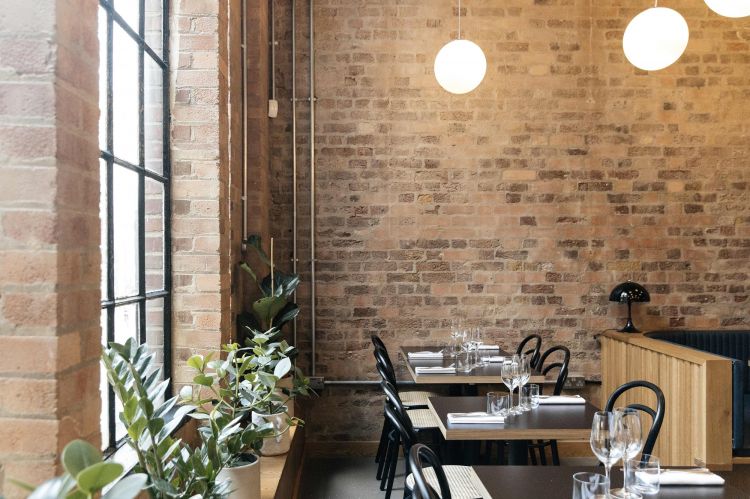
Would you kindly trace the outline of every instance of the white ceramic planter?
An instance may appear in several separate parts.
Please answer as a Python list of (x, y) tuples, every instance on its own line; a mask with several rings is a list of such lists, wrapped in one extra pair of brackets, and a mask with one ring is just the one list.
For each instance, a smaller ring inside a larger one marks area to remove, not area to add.
[(286, 405), (285, 412), (278, 414), (268, 415), (252, 412), (252, 419), (255, 424), (271, 423), (277, 435), (276, 437), (269, 437), (264, 439), (263, 445), (260, 451), (263, 456), (272, 456), (285, 454), (289, 451), (291, 443), (291, 434), (288, 430), (289, 426), (287, 423), (289, 416), (286, 412)]
[(231, 482), (229, 499), (260, 499), (261, 495), (260, 457), (255, 456), (255, 461), (251, 463), (229, 468), (222, 469), (217, 478), (217, 481), (230, 480)]

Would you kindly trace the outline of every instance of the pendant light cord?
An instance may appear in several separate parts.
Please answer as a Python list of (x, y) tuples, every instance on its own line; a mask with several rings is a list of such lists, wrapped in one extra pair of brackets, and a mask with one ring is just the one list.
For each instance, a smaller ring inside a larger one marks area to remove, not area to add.
[(461, 39), (461, 0), (458, 0), (458, 39)]

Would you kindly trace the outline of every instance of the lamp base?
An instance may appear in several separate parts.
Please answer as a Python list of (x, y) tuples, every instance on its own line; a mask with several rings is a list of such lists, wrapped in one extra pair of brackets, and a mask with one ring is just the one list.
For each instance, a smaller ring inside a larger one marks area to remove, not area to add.
[(639, 333), (640, 331), (634, 325), (630, 317), (629, 316), (627, 322), (623, 328), (619, 330), (620, 332), (631, 333)]

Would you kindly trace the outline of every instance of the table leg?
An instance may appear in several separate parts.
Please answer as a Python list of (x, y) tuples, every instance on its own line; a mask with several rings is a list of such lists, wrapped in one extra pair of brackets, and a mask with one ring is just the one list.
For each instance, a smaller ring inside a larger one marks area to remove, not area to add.
[(478, 388), (476, 384), (468, 384), (464, 385), (461, 385), (463, 390), (462, 396), (477, 396), (478, 394)]
[(513, 440), (509, 442), (508, 465), (528, 465), (528, 440)]

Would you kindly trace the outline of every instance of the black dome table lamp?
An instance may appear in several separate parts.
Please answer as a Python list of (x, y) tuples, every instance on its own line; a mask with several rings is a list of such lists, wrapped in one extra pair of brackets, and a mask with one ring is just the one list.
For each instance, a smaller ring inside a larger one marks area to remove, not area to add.
[(623, 328), (618, 331), (622, 332), (626, 332), (630, 333), (639, 332), (632, 322), (631, 303), (636, 302), (650, 302), (650, 296), (648, 292), (642, 285), (631, 281), (627, 281), (617, 285), (611, 292), (609, 297), (609, 301), (623, 303), (627, 303), (628, 309), (628, 317), (627, 322)]

